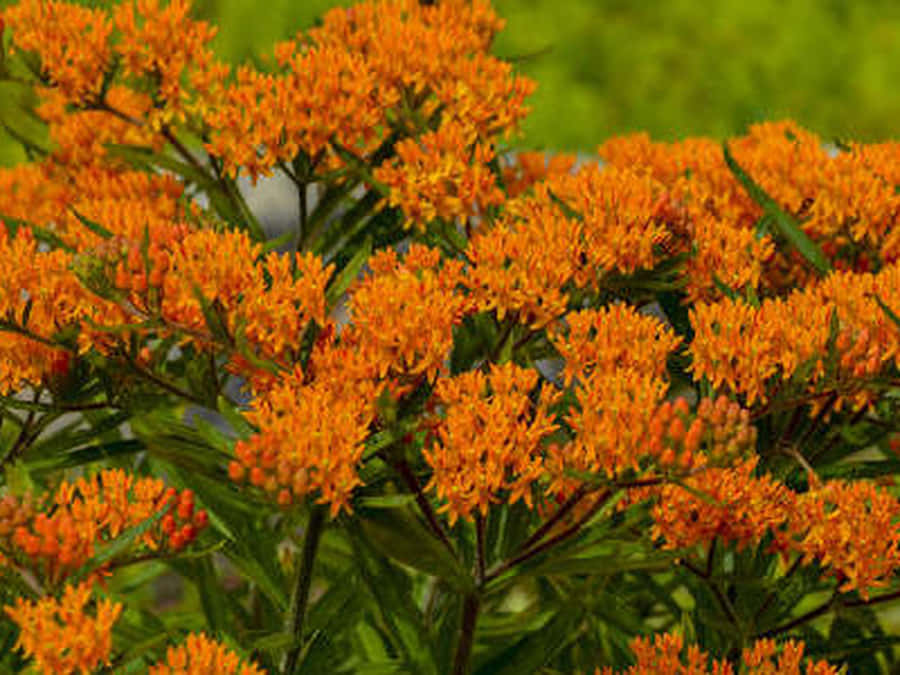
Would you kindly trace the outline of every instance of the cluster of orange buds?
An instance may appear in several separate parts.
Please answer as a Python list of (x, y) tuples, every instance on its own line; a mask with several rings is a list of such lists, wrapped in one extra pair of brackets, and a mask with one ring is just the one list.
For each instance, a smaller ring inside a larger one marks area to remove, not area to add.
[(91, 612), (87, 611), (92, 595), (91, 583), (83, 583), (77, 586), (66, 585), (61, 598), (45, 597), (33, 602), (17, 597), (15, 605), (4, 607), (4, 612), (19, 626), (19, 635), (16, 645), (27, 658), (31, 658), (38, 671), (45, 675), (67, 675), (92, 672), (103, 664), (108, 665), (112, 646), (112, 627), (122, 612), (124, 606), (107, 599), (98, 600)]
[(748, 455), (755, 449), (756, 429), (750, 422), (749, 412), (722, 395), (714, 403), (708, 398), (704, 398), (699, 405), (695, 416), (691, 419), (689, 405), (685, 397), (665, 402), (656, 410), (649, 427), (649, 453), (655, 457), (661, 467), (677, 466), (685, 470), (712, 465), (727, 465), (739, 457)]
[(165, 660), (149, 667), (147, 675), (265, 675), (266, 671), (258, 667), (254, 662), (243, 659), (236, 653), (202, 633), (198, 634), (193, 633), (188, 635), (184, 644), (177, 646), (170, 646), (167, 651)]
[(114, 286), (118, 289), (129, 293), (140, 298), (151, 288), (161, 289), (170, 264), (167, 242), (174, 242), (188, 235), (189, 229), (187, 225), (173, 225), (168, 232), (154, 231), (152, 240), (146, 246), (138, 241), (110, 240), (105, 248), (96, 252), (100, 256), (106, 254), (107, 258), (115, 261)]
[(208, 515), (203, 509), (195, 509), (193, 491), (166, 488), (161, 480), (152, 478), (136, 478), (120, 470), (104, 470), (90, 479), (81, 478), (73, 483), (63, 482), (51, 500), (45, 496), (34, 503), (30, 498), (17, 499), (8, 495), (0, 504), (0, 513), (5, 514), (0, 526), (11, 549), (17, 551), (38, 567), (48, 579), (55, 582), (63, 579), (93, 556), (97, 546), (114, 539), (125, 531), (163, 513), (159, 523), (142, 534), (137, 544), (153, 551), (165, 546), (172, 551), (180, 550), (195, 540), (201, 530), (208, 526)]
[(595, 670), (596, 675), (613, 675), (617, 672), (621, 675), (735, 675), (739, 673), (747, 675), (838, 675), (839, 670), (825, 661), (811, 661), (804, 658), (805, 646), (803, 642), (788, 640), (780, 644), (768, 639), (757, 640), (754, 644), (742, 651), (739, 669), (725, 659), (715, 659), (695, 645), (685, 646), (683, 637), (673, 633), (663, 633), (648, 637), (637, 637), (629, 644), (637, 663), (624, 671), (614, 671), (608, 667)]

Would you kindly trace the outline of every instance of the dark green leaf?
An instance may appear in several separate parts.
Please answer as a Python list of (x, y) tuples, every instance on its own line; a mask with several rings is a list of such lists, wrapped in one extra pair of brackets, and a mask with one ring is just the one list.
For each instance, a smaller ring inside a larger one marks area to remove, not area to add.
[(359, 512), (359, 521), (362, 529), (375, 547), (384, 555), (405, 565), (442, 579), (461, 592), (466, 592), (473, 589), (473, 580), (450, 551), (413, 514), (410, 509), (404, 508), (389, 509), (383, 508)]
[(825, 275), (831, 270), (830, 263), (815, 243), (803, 231), (794, 218), (783, 210), (740, 166), (731, 154), (726, 141), (722, 146), (725, 161), (729, 168), (753, 200), (763, 209), (769, 218), (768, 222), (775, 226), (778, 231), (820, 274)]

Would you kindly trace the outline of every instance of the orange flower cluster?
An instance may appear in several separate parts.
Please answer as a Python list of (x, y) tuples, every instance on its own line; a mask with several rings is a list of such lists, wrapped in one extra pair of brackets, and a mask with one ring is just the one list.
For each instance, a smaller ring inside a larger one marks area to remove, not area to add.
[[(528, 112), (523, 100), (534, 90), (534, 83), (523, 77), (513, 76), (511, 66), (487, 53), (493, 38), (503, 25), (487, 0), (452, 0), (428, 6), (413, 0), (369, 0), (347, 8), (337, 8), (325, 13), (321, 26), (309, 31), (309, 37), (315, 44), (341, 47), (355, 53), (364, 54), (381, 90), (414, 110), (421, 106), (421, 112), (426, 118), (440, 108), (444, 117), (469, 121), (483, 139), (513, 130)], [(413, 125), (417, 116), (401, 107), (397, 114), (401, 119), (411, 116)]]
[[(49, 123), (51, 138), (58, 144), (57, 157), (65, 162), (96, 164), (107, 155), (103, 143), (135, 143), (160, 147), (163, 137), (156, 133), (171, 123), (181, 123), (204, 111), (213, 94), (217, 93), (228, 69), (214, 60), (209, 45), (216, 31), (205, 23), (189, 19), (190, 3), (186, 0), (171, 0), (162, 7), (158, 0), (145, 0), (122, 4), (111, 10), (92, 9), (56, 0), (26, 0), (4, 10), (0, 16), (12, 29), (13, 45), (23, 51), (36, 53), (40, 60), (44, 86), (37, 88), (42, 101), (37, 113)], [(145, 93), (147, 81), (152, 84), (153, 95)], [(171, 35), (180, 36), (174, 45)]]
[(4, 611), (19, 627), (19, 635), (16, 646), (23, 651), (27, 658), (32, 658), (37, 670), (46, 675), (69, 675), (77, 672), (88, 673), (104, 664), (108, 665), (112, 644), (111, 629), (123, 610), (123, 606), (108, 599), (98, 600), (92, 612), (86, 611), (92, 595), (91, 584), (85, 583), (76, 586), (66, 586), (60, 599), (46, 597), (34, 602), (17, 597), (15, 606), (5, 606)]
[(319, 503), (330, 503), (333, 518), (343, 508), (349, 510), (352, 490), (361, 483), (357, 470), (376, 411), (375, 403), (379, 390), (370, 364), (361, 360), (356, 348), (336, 344), (334, 337), (327, 335), (311, 358), (306, 374), (298, 365), (254, 400), (252, 410), (244, 416), (261, 431), (245, 441), (239, 441), (235, 447), (236, 459), (229, 464), (229, 475), (233, 481), (249, 483), (264, 490), (285, 507), (312, 494), (319, 493)]
[(477, 139), (477, 131), (469, 125), (452, 120), (442, 124), (436, 131), (400, 141), (396, 147), (397, 158), (375, 170), (374, 177), (390, 188), (387, 204), (400, 207), (408, 219), (408, 225), (414, 225), (423, 230), (426, 223), (437, 218), (452, 221), (477, 215), (489, 207), (503, 204), (505, 198), (489, 165), (494, 158), (494, 150)]
[[(124, 294), (118, 304), (127, 319), (114, 315), (101, 323), (108, 326), (153, 318), (162, 319), (170, 330), (183, 332), (204, 347), (220, 341), (219, 348), (234, 349), (236, 343), (248, 342), (260, 356), (289, 366), (293, 362), (304, 331), (310, 320), (324, 322), (325, 308), (324, 291), (333, 269), (311, 254), (283, 256), (273, 252), (264, 255), (262, 245), (253, 243), (246, 234), (236, 231), (217, 232), (209, 229), (194, 229), (184, 224), (165, 221), (155, 224), (148, 242), (143, 237), (109, 239), (92, 249), (92, 255), (100, 259), (100, 286), (108, 286)], [(211, 334), (199, 294), (217, 314), (229, 339)], [(104, 344), (103, 329), (84, 332), (83, 339), (89, 345)], [(254, 371), (244, 360), (234, 355), (236, 369)]]
[(23, 0), (3, 10), (0, 17), (12, 31), (13, 45), (21, 50), (37, 52), (41, 59), (42, 74), (48, 79), (50, 85), (58, 88), (70, 103), (93, 99), (101, 92), (104, 75), (114, 58), (109, 43), (112, 26), (105, 11), (56, 0)]
[(586, 382), (595, 374), (626, 370), (638, 370), (662, 379), (666, 372), (666, 358), (680, 345), (680, 340), (671, 329), (655, 317), (641, 313), (631, 306), (624, 304), (616, 304), (596, 310), (583, 310), (567, 314), (564, 322), (554, 327), (551, 333), (551, 340), (565, 361), (564, 379), (567, 386), (574, 381)]
[(869, 589), (886, 586), (900, 566), (900, 500), (867, 481), (844, 482), (831, 481), (802, 495), (797, 500), (788, 522), (787, 530), (778, 537), (778, 546), (799, 552), (806, 563), (816, 560), (844, 583), (839, 587), (843, 593), (857, 588), (864, 599), (869, 598)]
[[(752, 126), (747, 135), (728, 143), (736, 162), (789, 214), (794, 216), (837, 268), (864, 272), (897, 259), (900, 243), (895, 226), (900, 207), (900, 197), (894, 191), (894, 176), (899, 144), (856, 145), (833, 155), (825, 149), (822, 139), (791, 122), (771, 122)], [(716, 142), (706, 139), (692, 139), (672, 144), (652, 143), (646, 133), (608, 141), (597, 151), (611, 166), (645, 171), (669, 188), (672, 196), (688, 216), (689, 228), (696, 250), (686, 269), (690, 299), (718, 297), (716, 280), (734, 288), (750, 287), (768, 293), (781, 293), (811, 280), (807, 264), (794, 253), (776, 253), (768, 235), (755, 242), (753, 232), (763, 213), (731, 173)]]
[(204, 634), (189, 634), (183, 645), (168, 648), (165, 662), (158, 663), (149, 667), (148, 675), (265, 675), (266, 671), (260, 668), (251, 661), (244, 661), (239, 655), (211, 639)]
[(516, 153), (510, 161), (503, 167), (502, 180), (505, 191), (509, 198), (513, 199), (533, 188), (535, 184), (556, 176), (570, 173), (576, 165), (577, 158), (573, 155), (567, 154), (551, 154), (539, 152), (523, 152)]
[(17, 390), (27, 383), (37, 384), (51, 375), (52, 363), (65, 351), (54, 345), (53, 339), (56, 334), (96, 306), (96, 302), (69, 270), (70, 255), (61, 250), (42, 252), (30, 230), (22, 228), (12, 237), (4, 225), (0, 222), (0, 276), (5, 280), (0, 289), (0, 366), (0, 394), (4, 395)]
[(758, 543), (770, 532), (774, 535), (773, 549), (786, 556), (792, 552), (800, 555), (806, 564), (816, 560), (829, 573), (841, 580), (840, 592), (856, 590), (866, 599), (871, 589), (885, 586), (900, 567), (900, 500), (867, 481), (842, 482), (833, 481), (798, 495), (768, 475), (758, 477), (753, 475), (757, 460), (752, 458), (730, 468), (710, 468), (688, 478), (687, 486), (706, 496), (706, 500), (675, 485), (666, 485), (658, 490), (659, 501), (653, 507), (653, 537), (665, 540), (663, 546), (672, 549), (688, 548), (719, 538), (740, 548)]
[(245, 233), (233, 231), (219, 233), (209, 230), (199, 230), (174, 243), (161, 288), (161, 315), (168, 323), (206, 333), (207, 325), (196, 291), (221, 312), (221, 318), (230, 336), (245, 338), (258, 349), (263, 357), (290, 364), (309, 320), (325, 323), (325, 289), (334, 266), (323, 266), (321, 259), (309, 254), (294, 254), (293, 259), (274, 252), (263, 255), (261, 245), (253, 243)]
[(438, 250), (414, 243), (401, 261), (392, 249), (378, 251), (369, 260), (370, 273), (357, 282), (350, 291), (348, 307), (352, 323), (344, 329), (343, 340), (354, 342), (377, 371), (378, 376), (395, 378), (398, 384), (406, 384), (424, 377), (433, 379), (444, 367), (453, 345), (453, 330), (471, 308), (471, 303), (457, 290), (463, 266), (458, 261), (444, 260)]
[(117, 537), (125, 531), (165, 512), (159, 522), (142, 534), (135, 544), (153, 550), (165, 547), (177, 551), (191, 543), (208, 523), (206, 511), (195, 509), (193, 493), (188, 489), (179, 493), (173, 488), (166, 488), (162, 480), (151, 478), (137, 478), (120, 470), (109, 469), (89, 478), (81, 478), (73, 483), (62, 482), (49, 505), (44, 498), (36, 503), (7, 496), (0, 503), (0, 542), (37, 566), (48, 580), (57, 582), (82, 565), (95, 554), (96, 547)]
[[(717, 388), (723, 385), (746, 396), (748, 404), (765, 403), (769, 396), (769, 385), (777, 378), (788, 381), (799, 371), (812, 391), (826, 376), (825, 362), (831, 335), (832, 316), (837, 316), (839, 331), (835, 344), (840, 368), (836, 380), (827, 384), (842, 391), (840, 402), (850, 400), (856, 409), (870, 400), (864, 388), (864, 379), (878, 374), (889, 360), (900, 365), (900, 329), (878, 305), (878, 298), (889, 307), (900, 308), (900, 267), (891, 264), (877, 274), (834, 273), (817, 285), (794, 293), (785, 299), (765, 299), (758, 308), (740, 301), (725, 299), (713, 304), (697, 303), (691, 308), (691, 322), (696, 334), (690, 346), (694, 379), (706, 378)], [(855, 384), (851, 380), (863, 380)]]
[[(672, 633), (656, 634), (652, 639), (641, 637), (635, 638), (630, 645), (636, 659), (636, 665), (619, 672), (623, 675), (734, 675), (738, 672), (747, 675), (838, 675), (839, 670), (824, 661), (806, 661), (803, 668), (805, 643), (789, 640), (777, 646), (773, 640), (758, 640), (750, 647), (743, 650), (739, 671), (726, 660), (713, 659), (694, 644), (685, 648), (683, 637)], [(609, 667), (596, 670), (597, 675), (614, 675), (614, 671)]]
[(208, 96), (219, 89), (219, 84), (227, 73), (227, 67), (217, 63), (209, 46), (217, 31), (206, 22), (190, 19), (191, 4), (189, 0), (170, 0), (163, 6), (156, 0), (138, 0), (133, 3), (123, 3), (114, 10), (114, 23), (120, 38), (115, 48), (125, 76), (152, 79), (156, 86), (156, 101), (147, 121), (151, 129), (186, 120), (188, 113), (203, 113), (207, 101), (195, 101), (195, 92)]
[[(387, 135), (384, 130), (392, 126), (407, 133), (427, 131), (425, 121), (440, 108), (446, 120), (466, 120), (464, 146), (457, 130), (438, 132), (430, 154), (451, 144), (453, 153), (464, 153), (475, 139), (468, 139), (469, 129), (482, 140), (514, 128), (527, 112), (522, 100), (534, 89), (531, 81), (513, 76), (511, 66), (486, 53), (493, 35), (501, 24), (487, 2), (442, 2), (439, 7), (424, 7), (412, 0), (377, 0), (327, 12), (321, 26), (276, 47), (276, 59), (283, 72), (268, 76), (248, 67), (238, 70), (236, 82), (225, 89), (204, 119), (213, 132), (208, 151), (224, 160), (226, 169), (233, 174), (244, 167), (254, 179), (302, 152), (316, 163), (325, 158), (327, 165), (341, 165), (343, 160), (332, 144), (367, 157)], [(491, 158), (486, 148), (476, 151), (482, 162), (448, 171), (458, 185), (463, 207), (473, 187), (468, 181), (481, 188), (489, 174), (484, 164)], [(417, 155), (411, 145), (397, 150), (410, 157), (424, 183), (426, 170), (439, 170), (432, 180), (435, 192), (447, 180), (448, 168), (431, 165), (440, 158)], [(410, 206), (402, 188), (395, 202)], [(393, 176), (393, 168), (385, 167), (385, 175)]]
[(599, 310), (585, 310), (567, 315), (565, 325), (551, 330), (551, 340), (566, 361), (563, 376), (567, 386), (575, 383), (576, 406), (565, 418), (574, 435), (573, 442), (549, 449), (555, 476), (554, 489), (566, 493), (572, 482), (563, 478), (567, 468), (582, 472), (602, 473), (614, 479), (630, 468), (636, 471), (646, 468), (646, 460), (651, 459), (661, 467), (689, 471), (712, 460), (718, 463), (729, 461), (754, 448), (755, 432), (749, 421), (749, 413), (721, 397), (715, 404), (705, 398), (692, 419), (686, 399), (664, 401), (668, 387), (666, 380), (666, 357), (679, 345), (679, 338), (656, 318), (638, 313), (634, 308), (621, 304)]
[(688, 548), (720, 538), (726, 542), (735, 543), (739, 549), (758, 542), (769, 532), (781, 528), (789, 516), (797, 496), (781, 483), (768, 476), (757, 477), (753, 475), (757, 462), (757, 458), (750, 458), (730, 468), (710, 468), (686, 479), (687, 486), (705, 495), (706, 500), (676, 485), (664, 485), (659, 492), (659, 500), (653, 509), (654, 525), (652, 531), (654, 538), (664, 539), (664, 547), (672, 549)]
[(289, 162), (302, 151), (314, 159), (327, 151), (332, 141), (348, 149), (370, 148), (377, 137), (376, 131), (384, 122), (384, 106), (394, 104), (385, 95), (363, 56), (342, 46), (307, 47), (292, 42), (280, 45), (277, 51), (279, 64), (286, 72), (278, 75), (263, 74), (248, 66), (238, 69), (236, 82), (227, 88), (205, 117), (205, 121), (214, 132), (206, 148), (210, 153), (224, 160), (225, 170), (234, 175), (244, 168), (255, 181), (260, 175), (268, 175), (279, 162)]
[(667, 248), (678, 249), (678, 221), (665, 209), (661, 208), (662, 186), (650, 177), (625, 170), (605, 169), (590, 163), (572, 175), (560, 172), (535, 186), (535, 195), (510, 202), (504, 215), (496, 225), (476, 232), (470, 241), (465, 254), (472, 263), (464, 281), (481, 308), (497, 310), (499, 315), (517, 312), (522, 322), (540, 329), (564, 313), (568, 299), (567, 291), (576, 288), (602, 289), (606, 276), (611, 273), (630, 274), (639, 269), (649, 269), (662, 260)]
[(522, 499), (530, 507), (532, 503), (531, 488), (544, 474), (541, 451), (544, 439), (558, 429), (549, 410), (557, 397), (545, 388), (532, 400), (539, 379), (537, 371), (508, 364), (493, 367), (486, 373), (471, 371), (455, 377), (438, 379), (435, 395), (444, 413), (436, 428), (436, 443), (422, 452), (433, 470), (432, 477), (426, 488), (435, 490), (438, 497), (446, 502), (440, 509), (448, 513), (451, 525), (460, 517), (470, 518), (477, 512), (486, 517), (490, 503), (498, 502), (501, 491), (509, 491), (509, 504)]

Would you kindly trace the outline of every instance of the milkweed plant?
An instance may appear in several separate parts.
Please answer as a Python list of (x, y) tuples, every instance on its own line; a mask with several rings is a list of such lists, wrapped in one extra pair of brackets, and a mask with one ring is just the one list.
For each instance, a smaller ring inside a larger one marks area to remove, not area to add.
[[(900, 464), (900, 142), (831, 144), (790, 121), (761, 123), (723, 144), (703, 137), (662, 144), (642, 134), (607, 139), (591, 160), (512, 149), (535, 84), (489, 51), (502, 22), (486, 0), (370, 0), (327, 12), (319, 23), (251, 64), (231, 68), (210, 51), (215, 28), (192, 17), (188, 0), (126, 0), (108, 10), (56, 0), (22, 0), (0, 12), (2, 90), (19, 107), (3, 121), (30, 161), (0, 172), (0, 662), (3, 673), (383, 674), (813, 674), (898, 672), (889, 604), (900, 598), (900, 505), (895, 480)], [(240, 186), (277, 173), (290, 182), (298, 203), (296, 223), (277, 237), (264, 230)]]

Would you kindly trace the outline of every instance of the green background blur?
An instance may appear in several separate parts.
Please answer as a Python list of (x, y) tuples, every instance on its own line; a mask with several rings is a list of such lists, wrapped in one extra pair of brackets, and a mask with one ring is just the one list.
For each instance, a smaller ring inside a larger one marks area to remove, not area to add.
[[(698, 134), (720, 137), (742, 132), (753, 121), (791, 117), (827, 138), (881, 140), (900, 136), (900, 3), (895, 0), (755, 0), (667, 0), (495, 0), (495, 7), (509, 22), (495, 45), (498, 56), (526, 56), (520, 67), (540, 84), (521, 144), (533, 148), (591, 151), (608, 136), (642, 129), (663, 140)], [(353, 4), (347, 0), (198, 0), (198, 13), (221, 26), (216, 43), (219, 53), (230, 62), (242, 62), (254, 54), (268, 53), (272, 44), (308, 26), (328, 7)], [(0, 162), (7, 164), (19, 155), (0, 142)]]

